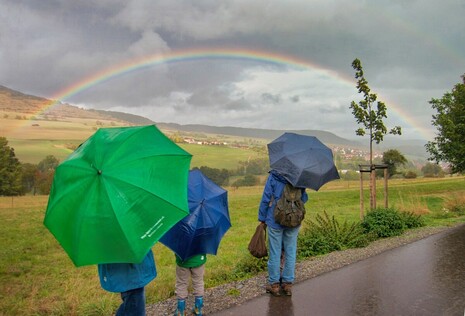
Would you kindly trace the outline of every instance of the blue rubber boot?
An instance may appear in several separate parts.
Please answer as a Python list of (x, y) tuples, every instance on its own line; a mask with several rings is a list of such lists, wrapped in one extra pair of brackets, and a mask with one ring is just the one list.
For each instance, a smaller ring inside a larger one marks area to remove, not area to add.
[(185, 316), (185, 300), (183, 299), (178, 299), (177, 304), (177, 308), (174, 314), (174, 316)]
[(201, 316), (202, 314), (203, 301), (203, 297), (201, 296), (197, 296), (199, 297), (195, 297), (195, 301), (193, 310), (192, 311), (194, 315), (198, 315)]

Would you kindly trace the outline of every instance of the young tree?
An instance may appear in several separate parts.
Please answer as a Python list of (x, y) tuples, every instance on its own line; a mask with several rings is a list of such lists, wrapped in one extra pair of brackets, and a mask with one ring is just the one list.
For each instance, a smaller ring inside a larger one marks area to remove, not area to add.
[(463, 82), (455, 85), (451, 92), (445, 93), (441, 99), (433, 99), (429, 102), (438, 113), (432, 116), (432, 123), (438, 130), (437, 136), (431, 141), (426, 144), (426, 151), (431, 155), (431, 160), (435, 160), (438, 163), (442, 161), (450, 163), (451, 173), (461, 173), (465, 172), (465, 143), (462, 138), (465, 134), (465, 74), (461, 77)]
[(427, 162), (421, 169), (422, 174), (423, 172), (424, 177), (443, 177), (445, 173), (442, 169), (440, 165), (435, 163)]
[(36, 192), (36, 175), (38, 172), (37, 165), (29, 163), (23, 163), (22, 166), (22, 182), (23, 190), (22, 188), (23, 193), (25, 193), (32, 192), (34, 196)]
[(0, 195), (7, 196), (13, 196), (20, 195), (22, 191), (21, 165), (19, 161), (15, 156), (14, 149), (8, 146), (8, 140), (4, 137), (0, 137)]
[[(358, 92), (364, 95), (363, 99), (357, 103), (352, 100), (350, 107), (357, 122), (363, 126), (356, 130), (356, 135), (360, 136), (364, 136), (368, 133), (369, 138), (370, 160), (370, 173), (371, 177), (370, 188), (370, 205), (373, 210), (375, 203), (375, 192), (374, 188), (375, 174), (375, 167), (373, 163), (373, 142), (380, 143), (388, 132), (387, 128), (384, 124), (383, 119), (387, 117), (387, 106), (382, 102), (377, 100), (377, 95), (369, 92), (372, 90), (368, 87), (368, 82), (365, 78), (361, 62), (358, 58), (352, 62), (352, 66), (355, 70), (355, 77), (357, 80), (357, 86)], [(389, 134), (397, 135), (401, 134), (401, 126), (396, 126), (389, 131)]]
[(397, 173), (397, 166), (407, 163), (407, 159), (405, 157), (401, 152), (396, 149), (390, 149), (383, 153), (383, 155), (382, 162), (388, 166), (388, 173), (389, 177), (391, 177)]
[(38, 163), (37, 168), (37, 172), (35, 176), (35, 188), (37, 189), (37, 193), (42, 194), (49, 194), (53, 180), (55, 170), (59, 164), (59, 160), (52, 155), (48, 155), (42, 160)]
[(44, 158), (44, 159), (40, 161), (37, 167), (39, 171), (44, 172), (54, 171), (57, 167), (59, 165), (59, 161), (56, 157), (52, 155), (49, 155)]

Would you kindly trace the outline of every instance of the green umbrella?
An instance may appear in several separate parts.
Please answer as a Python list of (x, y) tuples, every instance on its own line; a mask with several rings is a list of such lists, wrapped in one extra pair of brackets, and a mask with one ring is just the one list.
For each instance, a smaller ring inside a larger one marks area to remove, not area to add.
[(189, 213), (187, 198), (187, 184), (189, 167), (192, 156), (170, 140), (153, 125), (146, 126), (113, 128), (101, 128), (88, 139), (57, 167), (52, 186), (44, 221), (44, 225), (48, 228), (62, 246), (76, 266), (104, 263), (139, 263), (158, 239), (175, 224)]

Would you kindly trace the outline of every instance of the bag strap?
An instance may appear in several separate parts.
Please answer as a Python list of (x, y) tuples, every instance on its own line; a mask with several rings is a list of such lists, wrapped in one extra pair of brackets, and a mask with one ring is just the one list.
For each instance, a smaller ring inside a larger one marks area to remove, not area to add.
[[(268, 207), (271, 207), (272, 206), (274, 201), (275, 201), (275, 197), (273, 193), (271, 196), (271, 197), (270, 201), (268, 205)], [(284, 191), (286, 190), (289, 184), (287, 183), (286, 183), (283, 189), (281, 196), (281, 198), (285, 195)]]
[(273, 205), (274, 199), (274, 195), (272, 194), (270, 201), (268, 205), (268, 207), (271, 207)]
[(266, 225), (266, 224), (262, 222), (261, 221), (260, 225), (263, 226), (264, 233), (265, 237), (265, 241), (266, 239), (267, 232)]

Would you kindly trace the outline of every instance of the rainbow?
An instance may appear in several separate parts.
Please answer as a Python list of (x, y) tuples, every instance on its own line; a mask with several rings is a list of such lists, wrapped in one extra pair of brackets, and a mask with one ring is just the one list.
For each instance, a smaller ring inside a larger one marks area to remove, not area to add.
[[(54, 94), (51, 98), (52, 101), (45, 103), (36, 114), (39, 114), (68, 98), (99, 84), (135, 71), (163, 64), (204, 60), (226, 59), (267, 64), (290, 67), (298, 69), (317, 71), (342, 83), (351, 86), (355, 88), (355, 79), (347, 77), (329, 69), (320, 66), (310, 61), (293, 56), (258, 50), (219, 48), (200, 48), (198, 49), (188, 49), (171, 52), (167, 54), (155, 54), (128, 61), (102, 70), (77, 82)], [(417, 130), (426, 139), (432, 139), (431, 132), (425, 129), (413, 119), (413, 116), (406, 112), (401, 106), (391, 102), (386, 102), (386, 98), (379, 95), (379, 99), (385, 101), (388, 107), (388, 111), (392, 110), (400, 118), (411, 127)]]

